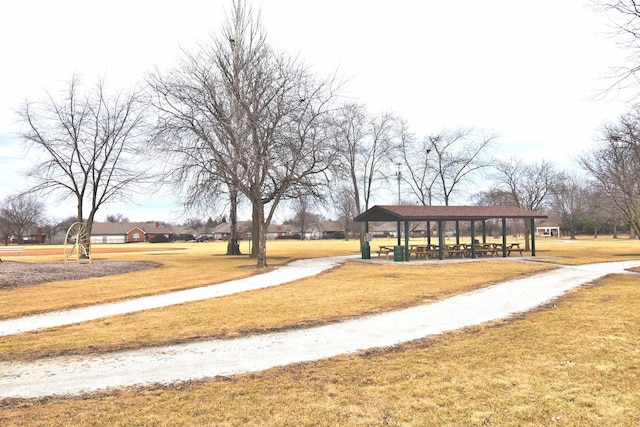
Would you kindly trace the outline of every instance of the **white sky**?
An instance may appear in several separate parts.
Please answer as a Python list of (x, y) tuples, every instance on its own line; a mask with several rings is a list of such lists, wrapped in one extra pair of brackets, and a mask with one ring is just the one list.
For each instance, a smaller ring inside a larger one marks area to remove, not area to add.
[[(367, 104), (372, 112), (388, 110), (405, 117), (419, 136), (464, 126), (499, 134), (497, 154), (502, 157), (517, 156), (531, 161), (544, 157), (556, 160), (560, 169), (572, 168), (571, 158), (593, 143), (603, 122), (614, 120), (629, 108), (622, 96), (596, 97), (605, 86), (611, 68), (622, 64), (625, 56), (608, 36), (607, 19), (588, 7), (588, 0), (540, 0), (532, 3), (509, 0), (407, 1), (336, 0), (310, 1), (280, 0), (255, 0), (273, 46), (299, 56), (321, 74), (337, 71), (349, 79), (347, 88), (354, 99)], [(20, 174), (29, 164), (21, 141), (15, 138), (15, 113), (22, 100), (40, 98), (46, 89), (55, 91), (77, 71), (88, 84), (104, 74), (112, 90), (136, 84), (147, 71), (154, 67), (172, 67), (180, 56), (180, 46), (189, 49), (218, 29), (231, 0), (186, 0), (176, 1), (118, 0), (23, 0), (0, 3), (0, 201), (26, 184)], [(121, 213), (133, 220), (178, 220), (172, 196), (143, 196), (138, 207), (115, 205), (103, 208), (98, 220), (110, 213)], [(49, 214), (58, 218), (74, 214), (73, 204), (50, 204)]]

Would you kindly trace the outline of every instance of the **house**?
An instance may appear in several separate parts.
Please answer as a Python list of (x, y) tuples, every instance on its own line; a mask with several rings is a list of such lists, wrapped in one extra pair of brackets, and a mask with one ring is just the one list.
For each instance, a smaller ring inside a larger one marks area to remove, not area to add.
[[(211, 232), (213, 240), (221, 240), (225, 241), (229, 239), (230, 235), (230, 230), (231, 224), (228, 222), (223, 222), (214, 227)], [(252, 225), (251, 221), (238, 221), (236, 225), (237, 227), (237, 234), (239, 240), (246, 240), (250, 238), (252, 230)]]
[(10, 237), (10, 239), (13, 243), (36, 244), (41, 244), (45, 243), (47, 237), (43, 227), (35, 226), (31, 226), (27, 231), (26, 236), (22, 237), (21, 242), (19, 238), (15, 236)]
[(267, 240), (284, 239), (301, 239), (300, 231), (298, 227), (288, 224), (283, 225), (281, 224), (270, 224), (267, 230)]
[(168, 241), (173, 239), (173, 231), (157, 222), (146, 222), (141, 223), (129, 222), (94, 222), (91, 231), (91, 244), (116, 243), (155, 242)]
[(344, 225), (342, 222), (334, 221), (321, 221), (311, 225), (307, 234), (310, 239), (345, 239), (345, 234)]
[(174, 240), (187, 241), (195, 239), (197, 237), (201, 237), (197, 231), (190, 227), (186, 226), (171, 226), (171, 235)]
[[(270, 224), (267, 230), (267, 240), (286, 239), (300, 239), (300, 232), (298, 228), (292, 225), (274, 224)], [(252, 221), (237, 221), (237, 234), (239, 240), (247, 240), (251, 238), (252, 230)], [(212, 232), (214, 240), (228, 240), (230, 235), (230, 223), (225, 222), (217, 225)]]

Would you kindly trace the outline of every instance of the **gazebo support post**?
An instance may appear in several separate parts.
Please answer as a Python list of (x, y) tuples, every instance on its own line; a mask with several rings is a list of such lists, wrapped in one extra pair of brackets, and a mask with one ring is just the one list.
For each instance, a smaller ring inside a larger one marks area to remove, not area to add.
[(507, 258), (507, 235), (506, 218), (502, 218), (502, 247), (503, 257)]
[(409, 246), (409, 221), (404, 221), (405, 244), (404, 247), (404, 261), (409, 261), (410, 259)]
[(475, 241), (475, 221), (471, 219), (470, 223), (471, 235), (471, 256), (473, 259), (477, 258), (476, 248)]
[(482, 226), (482, 239), (483, 244), (486, 244), (487, 237), (486, 230), (486, 219), (483, 219), (482, 222), (481, 226)]
[(456, 221), (455, 223), (456, 241), (456, 245), (459, 245), (460, 243), (459, 235), (460, 235), (459, 221)]
[(531, 256), (534, 257), (536, 256), (535, 239), (535, 233), (533, 232), (535, 224), (535, 220), (533, 217), (530, 221), (531, 237)]
[(427, 221), (427, 245), (431, 245), (431, 225), (430, 227), (431, 222), (429, 221)]
[(444, 227), (444, 223), (441, 219), (438, 222), (438, 226), (439, 248), (439, 260), (443, 260), (444, 258), (444, 248), (445, 244)]
[(400, 246), (401, 244), (401, 223), (399, 220), (397, 223), (397, 246)]

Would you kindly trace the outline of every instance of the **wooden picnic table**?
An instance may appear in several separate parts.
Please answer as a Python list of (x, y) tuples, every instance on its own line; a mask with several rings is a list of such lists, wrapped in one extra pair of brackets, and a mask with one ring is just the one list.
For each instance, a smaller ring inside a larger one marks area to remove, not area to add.
[(512, 243), (508, 245), (507, 246), (507, 253), (508, 257), (511, 253), (512, 252), (519, 252), (522, 257), (523, 255), (523, 250), (524, 249), (520, 248), (520, 243)]
[(393, 253), (394, 251), (395, 246), (381, 245), (378, 250), (378, 257), (380, 257), (383, 252), (388, 260), (388, 255), (389, 253)]
[[(464, 258), (470, 257), (474, 249), (477, 256), (489, 255), (496, 257), (503, 252), (503, 243), (486, 243), (466, 244), (453, 244), (443, 246), (443, 253), (450, 257), (457, 256)], [(409, 244), (409, 256), (414, 255), (415, 259), (422, 258), (426, 259), (439, 257), (440, 251), (439, 245), (431, 244), (419, 244)], [(513, 252), (519, 252), (521, 256), (524, 250), (520, 248), (520, 243), (510, 243), (505, 246), (508, 257)], [(378, 258), (383, 254), (388, 258), (388, 254), (394, 252), (395, 246), (381, 245), (378, 250)]]
[(435, 245), (421, 244), (413, 244), (409, 246), (409, 253), (415, 255), (416, 259), (420, 257), (427, 259), (431, 256), (438, 256), (439, 252), (439, 246)]
[(453, 257), (454, 255), (458, 255), (462, 257), (463, 258), (465, 258), (465, 255), (470, 254), (470, 250), (465, 247), (468, 245), (460, 244), (455, 244), (453, 245), (448, 245), (444, 246), (444, 251), (449, 257)]

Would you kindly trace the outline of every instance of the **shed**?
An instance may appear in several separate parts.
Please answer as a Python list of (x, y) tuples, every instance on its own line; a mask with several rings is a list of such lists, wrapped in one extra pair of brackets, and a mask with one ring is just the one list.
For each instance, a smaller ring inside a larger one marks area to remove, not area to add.
[[(409, 260), (409, 223), (416, 221), (438, 222), (438, 236), (441, 249), (444, 245), (444, 223), (448, 221), (456, 221), (456, 230), (460, 221), (471, 221), (471, 239), (475, 241), (475, 221), (481, 222), (483, 231), (483, 242), (486, 238), (485, 222), (490, 219), (498, 219), (502, 221), (503, 256), (507, 257), (506, 246), (506, 219), (517, 219), (530, 220), (531, 237), (531, 254), (535, 257), (535, 219), (548, 218), (546, 215), (526, 209), (512, 206), (427, 206), (405, 205), (376, 205), (355, 218), (356, 222), (367, 222), (366, 229), (368, 233), (368, 222), (375, 221), (390, 221), (397, 222), (398, 230), (398, 246), (401, 246), (400, 226), (403, 222), (405, 239), (404, 250), (404, 260)], [(441, 250), (438, 258), (443, 259), (444, 255)]]

